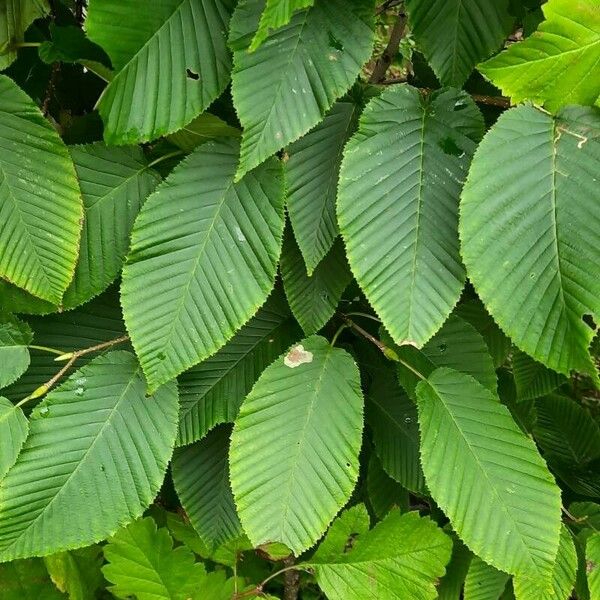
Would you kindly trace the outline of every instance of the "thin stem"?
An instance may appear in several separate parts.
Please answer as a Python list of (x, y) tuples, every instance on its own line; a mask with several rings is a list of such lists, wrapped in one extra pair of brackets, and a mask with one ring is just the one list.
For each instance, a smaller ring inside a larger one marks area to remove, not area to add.
[(282, 574), (283, 574), (291, 570), (301, 570), (310, 573), (310, 570), (306, 567), (293, 564), (285, 567), (273, 573), (254, 588), (238, 594), (234, 596), (234, 600), (241, 600), (252, 596), (259, 595), (263, 594), (264, 587), (268, 582)]
[(61, 356), (62, 356), (66, 353), (64, 351), (49, 347), (31, 344), (31, 345), (27, 346), (31, 349), (33, 349), (47, 352)]
[(348, 326), (345, 322), (338, 329), (335, 333), (331, 341), (331, 346), (334, 347), (339, 336)]
[(181, 150), (177, 151), (174, 151), (161, 156), (150, 162), (147, 166), (147, 168), (150, 168), (170, 158), (184, 155), (185, 153)]
[(369, 79), (369, 83), (380, 83), (384, 80), (386, 72), (396, 56), (398, 52), (399, 46), (404, 34), (406, 23), (406, 15), (402, 12), (400, 12), (390, 34), (390, 38), (386, 47), (374, 66), (372, 73)]
[[(299, 571), (290, 569), (284, 573), (284, 587), (283, 600), (298, 600), (298, 596), (300, 584)], [(295, 566), (295, 560), (293, 556), (291, 556), (283, 560), (283, 564), (287, 567), (291, 567)]]
[(52, 378), (32, 392), (30, 395), (20, 401), (16, 406), (19, 407), (31, 400), (44, 396), (60, 379), (73, 365), (79, 358), (88, 354), (106, 349), (129, 340), (129, 336), (121, 336), (121, 337), (70, 353), (60, 355), (64, 357), (69, 357), (68, 361)]
[(42, 42), (17, 42), (11, 45), (11, 49), (14, 50), (22, 48), (33, 48), (41, 46)]
[(358, 312), (349, 312), (344, 314), (346, 314), (346, 316), (358, 316), (370, 319), (380, 324), (383, 322), (378, 318), (372, 315), (366, 313)]

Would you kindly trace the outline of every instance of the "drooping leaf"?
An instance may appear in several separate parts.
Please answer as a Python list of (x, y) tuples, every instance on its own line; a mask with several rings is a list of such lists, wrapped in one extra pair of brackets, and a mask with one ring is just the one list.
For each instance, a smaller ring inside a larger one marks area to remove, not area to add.
[(562, 524), (558, 552), (550, 579), (541, 581), (525, 577), (515, 577), (513, 583), (516, 600), (569, 600), (575, 583), (577, 566), (577, 558), (574, 544), (570, 533), (566, 526)]
[(521, 432), (508, 411), (493, 394), (470, 376), (447, 368), (439, 368), (417, 386), (417, 392), (421, 439), (421, 459), (427, 485), (433, 497), (450, 520), (454, 529), (471, 550), (491, 565), (508, 573), (519, 574), (542, 581), (551, 573), (558, 546), (561, 511), (560, 492), (531, 439)]
[(433, 600), (437, 594), (435, 586), (436, 579), (444, 574), (445, 567), (451, 557), (452, 541), (428, 518), (422, 518), (415, 512), (403, 514), (395, 509), (370, 531), (357, 537), (349, 550), (340, 552), (335, 556), (313, 557), (309, 564), (314, 570), (318, 584), (330, 600), (363, 600), (368, 597), (395, 600)]
[(117, 531), (110, 539), (103, 552), (108, 562), (103, 568), (104, 575), (113, 585), (108, 588), (118, 598), (134, 597), (138, 600), (201, 600), (200, 592), (206, 573), (203, 564), (195, 562), (193, 553), (183, 545), (173, 549), (173, 541), (166, 528), (158, 528), (152, 518), (147, 517), (136, 521)]
[(52, 582), (45, 567), (42, 559), (38, 558), (23, 560), (18, 560), (0, 564), (0, 597), (4, 600), (67, 600), (67, 596), (59, 591)]
[(294, 347), (265, 370), (242, 405), (233, 431), (230, 454), (231, 482), (239, 515), (244, 529), (254, 546), (275, 541), (284, 543), (297, 555), (311, 546), (322, 535), (337, 512), (348, 500), (358, 477), (358, 455), (361, 444), (363, 421), (363, 403), (358, 370), (350, 355), (342, 349), (333, 347), (323, 338), (313, 335)]
[(17, 50), (16, 45), (24, 41), (24, 33), (32, 22), (36, 19), (46, 15), (49, 8), (48, 2), (44, 0), (3, 0), (0, 4), (0, 70), (6, 69), (17, 58)]
[(209, 548), (213, 549), (239, 536), (242, 532), (234, 503), (229, 481), (229, 467), (228, 463), (229, 441), (231, 430), (230, 426), (220, 426), (211, 432), (202, 440), (175, 452), (172, 467), (173, 481), (182, 505), (195, 529)]
[(175, 385), (169, 384), (150, 397), (145, 397), (145, 383), (134, 357), (129, 352), (115, 351), (99, 357), (77, 371), (62, 385), (51, 393), (34, 409), (30, 421), (30, 433), (16, 462), (0, 484), (0, 560), (48, 554), (92, 544), (110, 535), (123, 523), (138, 517), (153, 499), (162, 482), (176, 434), (177, 420), (177, 395)]
[(269, 36), (269, 31), (277, 29), (289, 23), (294, 13), (302, 9), (307, 8), (313, 5), (315, 0), (266, 0), (266, 4), (260, 18), (259, 24), (249, 49), (251, 52), (257, 49), (265, 40)]
[(523, 352), (517, 350), (513, 353), (512, 360), (513, 371), (517, 394), (516, 401), (530, 400), (542, 397), (554, 391), (567, 380), (564, 376), (546, 367), (542, 364), (534, 360)]
[(587, 350), (595, 331), (585, 315), (600, 323), (600, 247), (595, 241), (600, 225), (600, 188), (594, 180), (600, 168), (600, 117), (597, 110), (575, 107), (566, 108), (555, 118), (530, 106), (521, 106), (505, 112), (487, 134), (477, 150), (462, 197), (461, 222), (462, 255), (470, 278), (492, 316), (520, 349), (555, 371), (567, 374), (573, 368), (594, 376), (596, 372)]
[(542, 6), (545, 19), (536, 32), (523, 41), (512, 45), (497, 56), (479, 66), (479, 70), (516, 103), (528, 100), (545, 105), (553, 111), (570, 104), (592, 105), (597, 102), (600, 92), (600, 13), (597, 0), (550, 0)]
[(228, 137), (238, 138), (241, 134), (240, 130), (227, 124), (227, 123), (215, 115), (208, 113), (203, 113), (179, 130), (167, 136), (167, 139), (185, 152), (191, 152), (199, 145), (207, 141), (219, 138)]
[(82, 193), (84, 206), (84, 221), (79, 256), (73, 280), (64, 295), (63, 307), (72, 308), (87, 301), (107, 288), (114, 280), (120, 271), (129, 246), (129, 238), (134, 221), (145, 199), (154, 189), (160, 181), (160, 176), (153, 170), (149, 168), (140, 147), (108, 147), (100, 143), (70, 147)]
[(29, 326), (12, 315), (7, 313), (0, 312), (0, 388), (5, 387), (17, 380), (28, 368), (30, 361), (28, 346), (34, 337)]
[(595, 533), (586, 541), (586, 570), (590, 596), (590, 600), (598, 600), (600, 597), (600, 533)]
[(28, 422), (21, 408), (16, 406), (11, 402), (5, 398), (0, 396), (0, 480), (2, 479), (15, 462), (26, 438), (29, 431)]
[(59, 590), (68, 594), (70, 600), (94, 600), (97, 596), (97, 590), (103, 585), (104, 581), (101, 570), (103, 559), (102, 548), (98, 545), (55, 554), (45, 557), (44, 562), (52, 580)]
[(294, 342), (301, 338), (301, 331), (294, 321), (282, 293), (276, 290), (251, 320), (217, 353), (179, 376), (180, 409), (178, 445), (190, 444), (203, 438), (205, 434), (217, 424), (234, 421), (242, 402), (264, 369)]
[(464, 600), (499, 600), (506, 587), (507, 583), (510, 578), (508, 574), (498, 570), (476, 556), (472, 559), (465, 582), (464, 595)]
[(288, 159), (285, 166), (287, 193), (286, 204), (294, 234), (310, 275), (331, 248), (338, 233), (335, 206), (339, 173), (343, 148), (356, 124), (358, 108), (355, 104), (348, 102), (337, 102), (318, 125), (287, 149)]
[(483, 126), (481, 114), (468, 95), (454, 90), (437, 91), (424, 99), (416, 89), (406, 85), (392, 86), (368, 104), (360, 119), (359, 129), (346, 146), (340, 174), (337, 211), (340, 229), (345, 242), (350, 266), (361, 288), (397, 344), (409, 344), (420, 347), (431, 338), (447, 318), (458, 299), (464, 283), (465, 273), (459, 254), (458, 225), (458, 199), (477, 140), (481, 137)]
[(0, 248), (0, 276), (44, 300), (59, 303), (73, 275), (77, 254), (83, 209), (74, 167), (67, 148), (36, 105), (11, 79), (2, 75), (0, 79)]
[(412, 33), (419, 49), (423, 52), (438, 78), (445, 85), (461, 87), (467, 79), (475, 66), (482, 60), (488, 57), (501, 47), (514, 21), (509, 12), (509, 0), (408, 0), (406, 4)]
[(230, 45), (234, 52), (234, 66), (232, 76), (232, 95), (243, 130), (238, 179), (279, 150), (297, 139), (319, 123), (335, 101), (349, 90), (371, 53), (373, 45), (372, 17), (373, 13), (373, 0), (316, 0), (313, 6), (294, 14), (288, 24), (269, 34), (264, 43), (252, 53), (249, 48), (253, 34), (257, 29), (264, 2), (260, 0), (242, 0), (237, 7), (231, 22)]
[(413, 492), (420, 493), (424, 491), (424, 481), (419, 459), (419, 432), (416, 406), (400, 388), (395, 380), (394, 373), (390, 368), (388, 373), (376, 378), (369, 390), (366, 415), (368, 423), (373, 433), (374, 448), (384, 470), (394, 479)]
[(103, 48), (111, 58), (116, 74), (105, 90), (97, 106), (105, 124), (104, 137), (109, 144), (127, 144), (151, 140), (180, 129), (207, 108), (224, 90), (229, 80), (230, 56), (226, 44), (226, 33), (233, 5), (232, 0), (165, 0), (152, 6), (152, 10), (141, 10), (137, 0), (91, 0), (86, 25), (89, 38)]
[(420, 380), (415, 371), (426, 377), (439, 367), (446, 367), (470, 375), (490, 391), (496, 393), (497, 381), (493, 363), (482, 336), (467, 322), (455, 315), (451, 315), (434, 337), (420, 350), (410, 346), (404, 346), (396, 349), (398, 355), (402, 362), (398, 364), (397, 371), (400, 382), (411, 398), (415, 398), (415, 388)]
[(238, 155), (238, 144), (231, 140), (204, 143), (181, 162), (145, 203), (134, 226), (130, 253), (123, 271), (122, 300), (126, 324), (151, 390), (214, 353), (227, 342), (239, 328), (247, 322), (266, 299), (273, 286), (283, 231), (283, 182), (279, 161), (272, 159), (237, 183), (233, 181)]
[(334, 314), (345, 289), (352, 279), (345, 256), (342, 241), (338, 240), (309, 276), (303, 257), (293, 236), (289, 229), (284, 242), (280, 267), (285, 291), (291, 310), (307, 336), (320, 330), (331, 318)]

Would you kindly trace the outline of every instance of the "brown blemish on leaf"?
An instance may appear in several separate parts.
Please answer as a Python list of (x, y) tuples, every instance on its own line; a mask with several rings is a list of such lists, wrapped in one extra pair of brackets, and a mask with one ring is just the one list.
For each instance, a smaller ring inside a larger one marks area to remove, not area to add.
[(597, 567), (597, 563), (591, 560), (587, 560), (586, 563), (586, 573), (589, 574)]
[(300, 344), (293, 347), (284, 358), (284, 363), (287, 367), (292, 368), (298, 367), (302, 364), (308, 363), (312, 362), (313, 358), (313, 354), (310, 352), (304, 349), (303, 345)]

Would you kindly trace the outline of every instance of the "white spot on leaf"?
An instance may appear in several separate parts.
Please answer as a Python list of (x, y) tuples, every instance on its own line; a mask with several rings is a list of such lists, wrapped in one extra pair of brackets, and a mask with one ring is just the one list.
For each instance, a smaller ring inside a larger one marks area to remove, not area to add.
[(308, 363), (312, 362), (313, 358), (313, 353), (309, 352), (304, 349), (303, 345), (299, 344), (299, 345), (293, 347), (284, 358), (284, 363), (287, 367), (292, 368), (298, 367), (302, 364)]

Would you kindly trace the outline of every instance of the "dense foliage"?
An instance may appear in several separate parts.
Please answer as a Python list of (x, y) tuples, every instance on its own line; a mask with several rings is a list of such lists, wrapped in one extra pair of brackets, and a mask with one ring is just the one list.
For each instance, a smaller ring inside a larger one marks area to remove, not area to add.
[(132, 598), (139, 600), (318, 600), (600, 600), (600, 344), (596, 335), (600, 308), (600, 0), (308, 0), (0, 0), (0, 362), (0, 596), (2, 600)]

